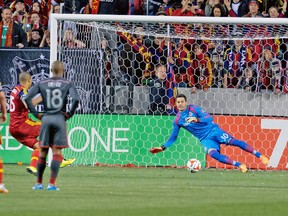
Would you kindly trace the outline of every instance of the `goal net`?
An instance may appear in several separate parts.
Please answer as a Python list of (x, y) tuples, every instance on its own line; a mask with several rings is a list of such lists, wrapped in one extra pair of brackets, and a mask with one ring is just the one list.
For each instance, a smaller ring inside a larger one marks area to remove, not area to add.
[[(76, 114), (68, 123), (69, 149), (65, 149), (65, 157), (77, 157), (77, 164), (83, 165), (184, 167), (189, 159), (196, 158), (201, 161), (203, 167), (231, 168), (219, 163), (207, 156), (200, 142), (186, 131), (180, 130), (177, 141), (163, 153), (153, 155), (148, 151), (152, 147), (162, 146), (172, 133), (172, 122), (177, 111), (174, 104), (175, 94), (180, 93), (187, 95), (188, 103), (200, 106), (214, 116), (214, 121), (235, 138), (243, 140), (272, 159), (269, 165), (272, 169), (287, 169), (288, 149), (286, 148), (288, 137), (287, 101), (288, 84), (287, 57), (288, 19), (184, 17), (165, 17), (94, 15), (79, 15), (53, 14), (51, 18), (51, 61), (61, 60), (65, 63), (66, 77), (76, 85), (81, 98), (81, 103)], [(249, 168), (264, 169), (259, 160), (238, 148), (221, 145), (221, 153), (226, 154), (234, 160), (246, 163)]]

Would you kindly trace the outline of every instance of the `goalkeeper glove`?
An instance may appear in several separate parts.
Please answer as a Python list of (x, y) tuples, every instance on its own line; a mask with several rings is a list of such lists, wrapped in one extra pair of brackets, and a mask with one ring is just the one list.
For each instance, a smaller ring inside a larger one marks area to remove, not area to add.
[(187, 119), (186, 117), (186, 122), (190, 123), (193, 122), (199, 122), (199, 119), (198, 119), (194, 117), (188, 117)]
[(151, 148), (150, 151), (152, 154), (158, 153), (163, 151), (167, 148), (163, 145), (160, 147)]

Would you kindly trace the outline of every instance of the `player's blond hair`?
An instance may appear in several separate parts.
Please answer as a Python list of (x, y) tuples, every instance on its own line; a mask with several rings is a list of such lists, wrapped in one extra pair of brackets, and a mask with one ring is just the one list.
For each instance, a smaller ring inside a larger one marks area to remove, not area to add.
[(21, 72), (19, 75), (19, 82), (21, 83), (25, 83), (29, 81), (31, 79), (31, 75), (27, 72)]
[(62, 61), (59, 61), (57, 60), (53, 62), (51, 70), (54, 75), (61, 75), (65, 72), (61, 69), (64, 68), (64, 65)]

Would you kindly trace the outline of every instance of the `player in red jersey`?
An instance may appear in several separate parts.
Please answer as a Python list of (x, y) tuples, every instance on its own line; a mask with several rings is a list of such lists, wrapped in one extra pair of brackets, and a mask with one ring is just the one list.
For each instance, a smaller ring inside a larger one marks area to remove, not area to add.
[[(37, 175), (37, 168), (36, 168), (39, 156), (39, 141), (37, 138), (40, 132), (41, 122), (34, 121), (28, 117), (28, 111), (27, 106), (24, 100), (28, 90), (32, 84), (32, 79), (30, 74), (26, 72), (21, 72), (19, 75), (19, 85), (15, 86), (11, 93), (10, 98), (10, 125), (9, 130), (11, 135), (18, 141), (22, 144), (35, 150), (31, 154), (31, 160), (30, 164), (26, 169), (27, 172), (34, 175)], [(62, 161), (61, 166), (62, 167), (72, 164), (75, 160), (75, 158)], [(36, 97), (33, 101), (33, 105), (36, 105), (42, 101), (42, 97)]]
[[(7, 111), (6, 108), (6, 98), (4, 92), (2, 91), (1, 82), (0, 85), (0, 102), (1, 110), (0, 119), (0, 123), (4, 123), (5, 122), (7, 117), (6, 116)], [(5, 187), (3, 183), (3, 162), (0, 154), (0, 193), (8, 193), (8, 191)], [(2, 143), (2, 137), (0, 133), (0, 146)]]

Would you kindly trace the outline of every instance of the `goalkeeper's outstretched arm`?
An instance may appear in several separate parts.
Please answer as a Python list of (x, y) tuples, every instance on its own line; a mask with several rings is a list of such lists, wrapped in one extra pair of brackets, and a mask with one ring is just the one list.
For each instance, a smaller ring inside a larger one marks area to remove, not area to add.
[(180, 128), (174, 121), (173, 124), (173, 130), (171, 135), (165, 144), (159, 147), (155, 147), (150, 149), (150, 152), (153, 154), (158, 153), (163, 151), (167, 148), (171, 146), (176, 140), (177, 139)]

